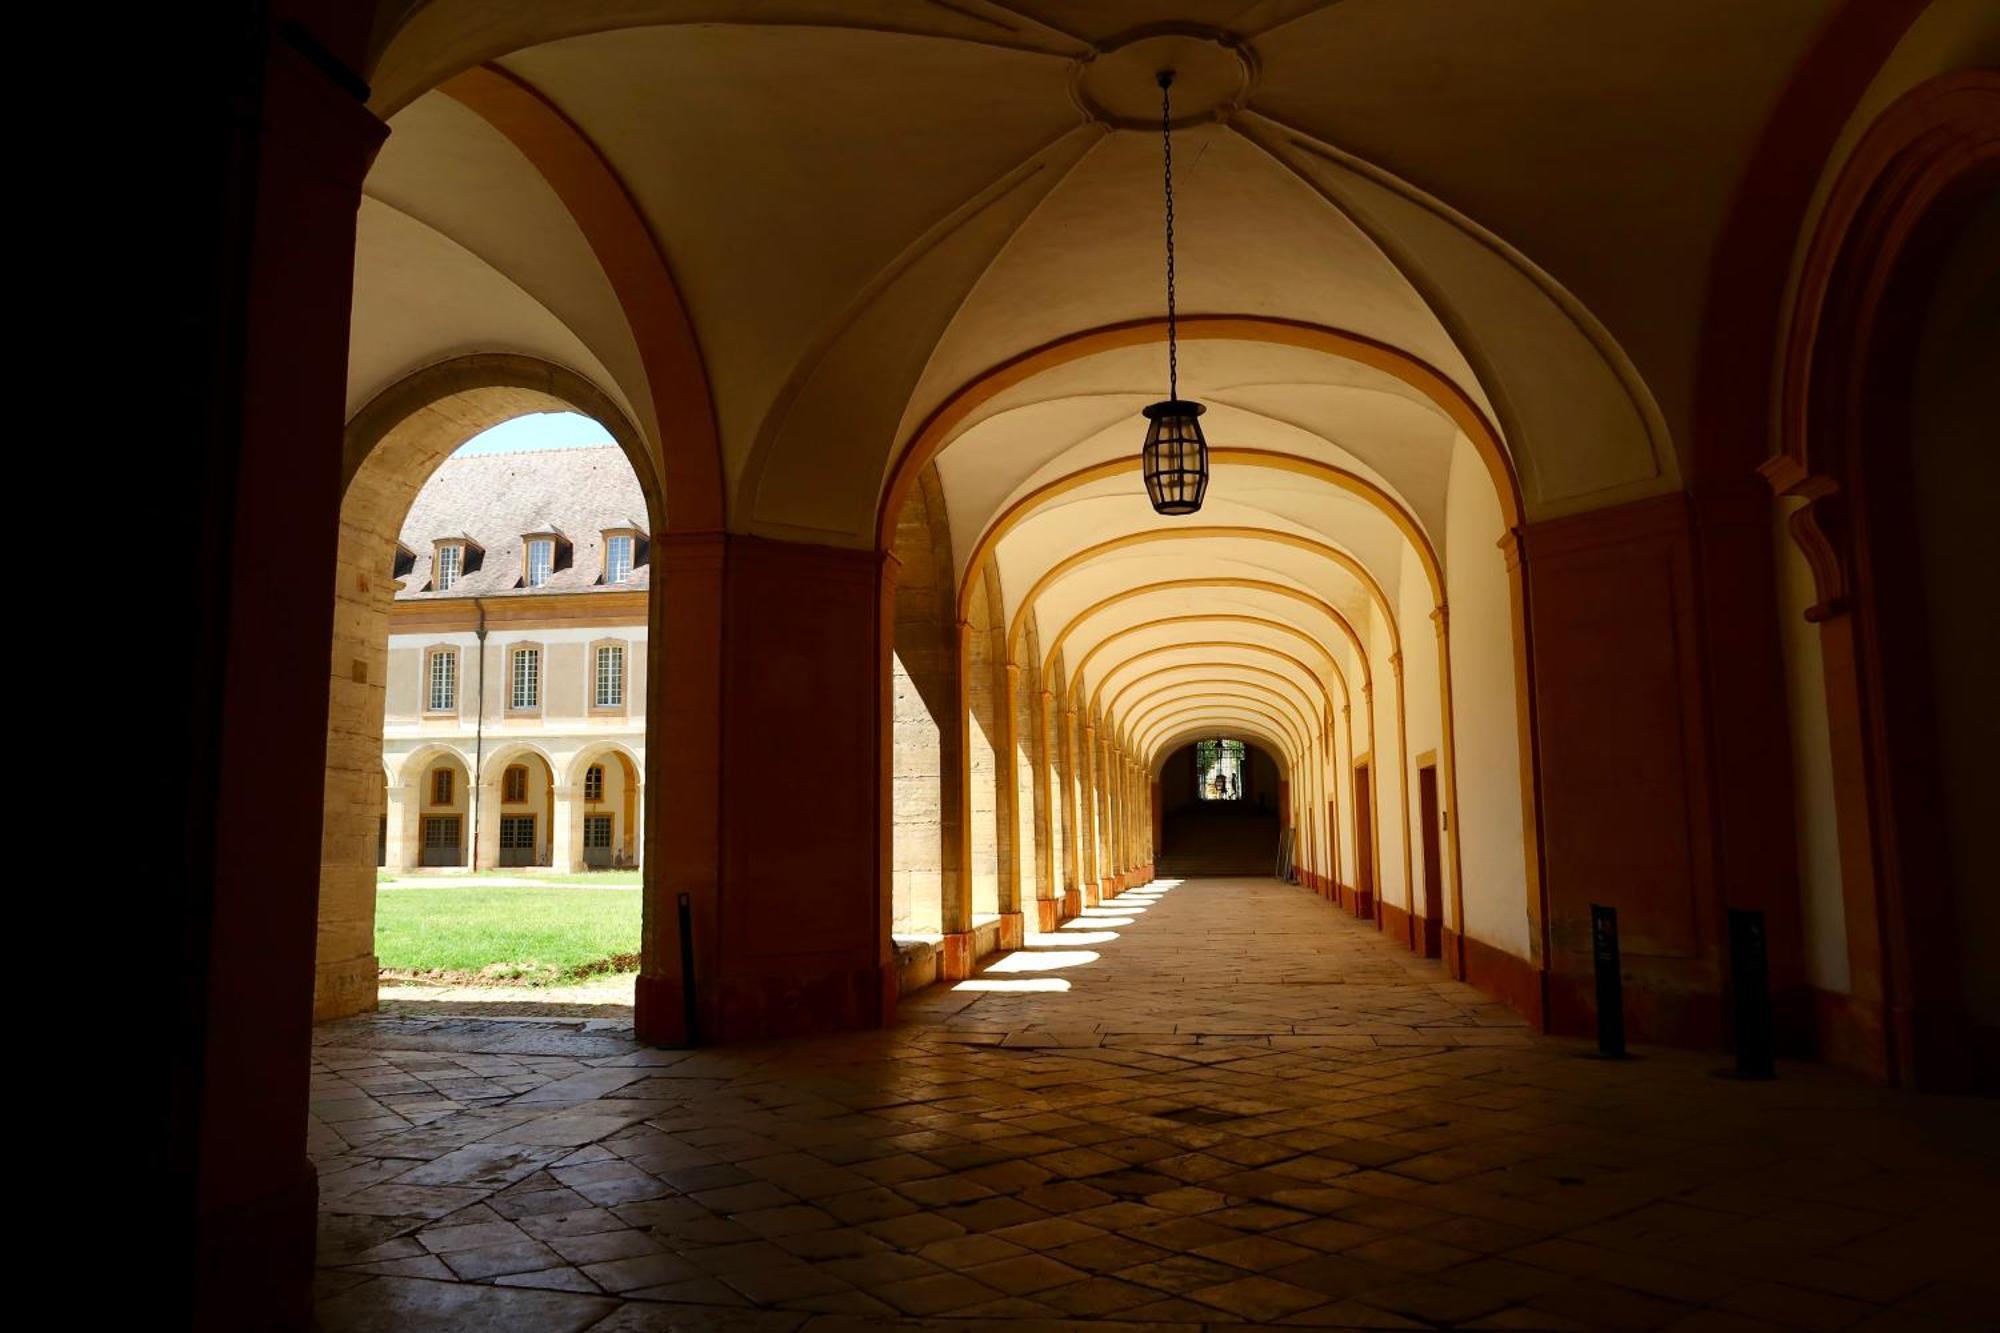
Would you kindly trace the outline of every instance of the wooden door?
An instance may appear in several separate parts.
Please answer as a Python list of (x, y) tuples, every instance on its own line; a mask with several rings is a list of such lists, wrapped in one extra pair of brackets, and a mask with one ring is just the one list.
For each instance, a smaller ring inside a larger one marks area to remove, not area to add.
[(1419, 768), (1419, 797), (1421, 820), (1421, 845), (1422, 879), (1421, 887), (1422, 919), (1419, 944), (1422, 957), (1433, 958), (1441, 956), (1443, 905), (1443, 893), (1439, 830), (1439, 810), (1437, 768), (1433, 763)]
[(1357, 914), (1365, 917), (1374, 914), (1376, 888), (1372, 806), (1372, 785), (1370, 764), (1364, 762), (1356, 765), (1354, 770), (1356, 839), (1356, 867)]
[(457, 815), (425, 816), (422, 822), (421, 865), (428, 867), (442, 867), (463, 866), (464, 859), (461, 817)]

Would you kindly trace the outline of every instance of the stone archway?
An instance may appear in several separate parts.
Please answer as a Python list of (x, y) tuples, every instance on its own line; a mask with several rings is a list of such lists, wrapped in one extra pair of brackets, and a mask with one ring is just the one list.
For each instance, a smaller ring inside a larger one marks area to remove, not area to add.
[(1981, 600), (1990, 597), (1985, 511), (1993, 488), (1990, 367), (2000, 336), (1991, 309), (2000, 274), (1992, 259), (2000, 232), (2000, 72), (1966, 71), (1922, 83), (1889, 107), (1865, 132), (1831, 189), (1801, 270), (1777, 397), (1778, 450), (1761, 472), (1790, 507), (1788, 527), (1810, 573), (1809, 633), (1791, 649), (1818, 678), (1825, 710), (1801, 720), (1826, 747), (1836, 854), (1848, 991), (1829, 995), (1816, 1016), (1821, 1052), (1892, 1081), (1931, 1089), (2000, 1085), (2000, 995), (1986, 963), (2000, 930), (1991, 895), (1978, 892), (1979, 793), (1988, 789), (1993, 736)]
[[(574, 411), (593, 418), (612, 433), (638, 477), (654, 531), (662, 531), (666, 506), (642, 437), (611, 399), (587, 379), (559, 365), (515, 354), (477, 354), (438, 363), (400, 381), (364, 406), (349, 424), (343, 443), (343, 493), (334, 604), (319, 903), (320, 927), (314, 991), (315, 1022), (371, 1010), (376, 1004), (374, 933), (375, 849), (384, 813), (390, 817), (390, 864), (398, 864), (395, 794), (387, 813), (377, 804), (386, 702), (389, 612), (395, 590), (393, 570), (399, 529), (424, 482), (455, 449), (487, 428), (529, 412)], [(400, 837), (422, 836), (406, 815)]]

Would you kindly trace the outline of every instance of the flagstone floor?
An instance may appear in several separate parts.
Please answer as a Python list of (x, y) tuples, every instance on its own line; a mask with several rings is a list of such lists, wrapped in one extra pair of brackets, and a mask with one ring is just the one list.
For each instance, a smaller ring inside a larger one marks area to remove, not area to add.
[(1761, 1085), (1711, 1077), (1721, 1057), (1650, 1051), (1623, 1065), (1583, 1059), (1581, 1044), (1537, 1037), (1511, 1014), (1308, 893), (1268, 880), (1194, 880), (1131, 893), (995, 962), (975, 981), (909, 998), (893, 1031), (687, 1053), (637, 1046), (622, 1008), (610, 1020), (374, 1015), (319, 1029), (310, 1145), (321, 1173), (319, 1322), (326, 1330), (770, 1330), (1191, 1327), (1269, 1323), (1341, 1328), (1967, 1330), (2000, 1328), (2000, 1105), (1896, 1093), (1803, 1065)]

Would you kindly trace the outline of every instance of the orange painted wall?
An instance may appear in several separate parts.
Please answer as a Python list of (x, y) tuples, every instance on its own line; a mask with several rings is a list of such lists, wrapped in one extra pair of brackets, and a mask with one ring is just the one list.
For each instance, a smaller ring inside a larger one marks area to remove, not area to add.
[(1631, 1038), (1712, 1045), (1722, 1034), (1721, 906), (1715, 880), (1692, 533), (1687, 497), (1678, 494), (1532, 525), (1524, 531), (1530, 592), (1549, 923), (1549, 1024), (1556, 1031), (1593, 1031), (1590, 905), (1598, 902), (1618, 909)]
[(732, 536), (724, 583), (721, 820), (722, 879), (716, 902), (714, 974), (701, 980), (713, 1040), (870, 1026), (883, 1022), (887, 938), (878, 862), (880, 788), (874, 777), (881, 738), (878, 621), (881, 558), (870, 554)]

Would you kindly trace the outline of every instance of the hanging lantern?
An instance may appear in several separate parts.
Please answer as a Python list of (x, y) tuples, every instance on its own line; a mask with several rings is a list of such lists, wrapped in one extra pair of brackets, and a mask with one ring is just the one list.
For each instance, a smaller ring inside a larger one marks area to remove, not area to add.
[(1154, 509), (1162, 515), (1183, 516), (1200, 510), (1208, 481), (1208, 451), (1198, 419), (1206, 409), (1200, 403), (1171, 399), (1149, 405), (1142, 410), (1149, 423), (1142, 454), (1143, 472), (1147, 493)]
[(1148, 405), (1142, 412), (1149, 424), (1142, 452), (1142, 470), (1149, 499), (1156, 512), (1170, 517), (1191, 514), (1200, 509), (1208, 483), (1208, 451), (1199, 420), (1205, 409), (1202, 404), (1178, 398), (1177, 328), (1170, 92), (1174, 72), (1162, 70), (1157, 77), (1162, 91), (1162, 116), (1169, 391), (1168, 399)]

